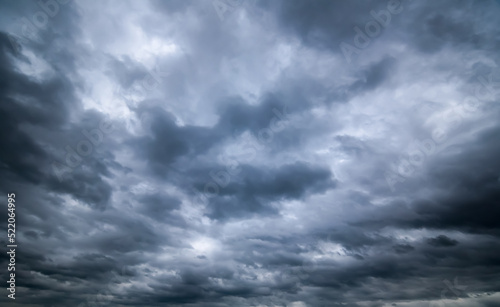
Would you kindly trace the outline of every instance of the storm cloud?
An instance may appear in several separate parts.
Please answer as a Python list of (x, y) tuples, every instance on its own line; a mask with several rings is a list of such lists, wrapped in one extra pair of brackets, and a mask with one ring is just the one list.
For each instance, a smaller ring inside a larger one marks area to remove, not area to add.
[[(0, 188), (6, 205), (8, 193), (16, 193), (16, 293), (14, 301), (5, 289), (0, 299), (1, 306), (291, 306), (295, 307), (336, 306), (500, 306), (500, 224), (497, 218), (500, 212), (500, 7), (498, 1), (414, 1), (408, 0), (352, 1), (295, 0), (121, 1), (4, 0), (0, 2), (0, 168)], [(7, 282), (9, 256), (3, 248), (0, 275)], [(5, 205), (1, 224), (6, 234), (8, 213)], [(7, 247), (7, 235), (0, 242)]]

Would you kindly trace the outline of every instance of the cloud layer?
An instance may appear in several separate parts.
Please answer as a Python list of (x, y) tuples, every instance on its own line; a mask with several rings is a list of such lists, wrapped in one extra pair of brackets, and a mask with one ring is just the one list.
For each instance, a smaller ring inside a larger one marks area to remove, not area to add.
[[(500, 38), (499, 3), (494, 1), (269, 1), (253, 0), (175, 1), (42, 1), (4, 1), (0, 3), (0, 138), (2, 142), (0, 188), (3, 194), (16, 193), (17, 239), (17, 291), (15, 303), (4, 294), (0, 299), (2, 306), (334, 306), (500, 306), (500, 222), (500, 141)], [(7, 209), (0, 224), (7, 230)], [(3, 256), (0, 267), (7, 268), (8, 256)], [(6, 268), (0, 275), (7, 280)]]

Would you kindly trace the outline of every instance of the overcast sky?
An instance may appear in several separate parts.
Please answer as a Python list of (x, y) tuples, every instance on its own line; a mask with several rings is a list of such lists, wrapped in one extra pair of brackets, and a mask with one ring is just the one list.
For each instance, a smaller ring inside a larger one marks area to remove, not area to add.
[[(16, 192), (17, 243), (16, 302), (3, 289), (0, 305), (30, 307), (74, 306), (307, 307), (326, 306), (485, 307), (500, 306), (500, 1), (465, 1), (203, 0), (125, 1), (1, 0), (0, 5), (0, 190), (5, 204), (9, 193)], [(2, 209), (0, 244), (7, 246), (7, 206)], [(5, 287), (8, 257), (2, 252), (0, 275)]]

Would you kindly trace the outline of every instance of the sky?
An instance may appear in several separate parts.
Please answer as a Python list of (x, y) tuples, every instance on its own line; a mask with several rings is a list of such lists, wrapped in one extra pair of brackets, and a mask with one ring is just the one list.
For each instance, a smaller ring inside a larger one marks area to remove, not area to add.
[[(172, 0), (156, 1), (0, 0), (0, 187), (2, 198), (0, 277), (5, 286), (0, 297), (1, 306), (38, 307), (66, 306), (313, 307), (319, 306), (484, 307), (500, 306), (500, 120), (500, 1), (476, 1), (204, 0)], [(16, 243), (15, 300), (8, 297), (7, 201), (9, 193), (15, 193)]]

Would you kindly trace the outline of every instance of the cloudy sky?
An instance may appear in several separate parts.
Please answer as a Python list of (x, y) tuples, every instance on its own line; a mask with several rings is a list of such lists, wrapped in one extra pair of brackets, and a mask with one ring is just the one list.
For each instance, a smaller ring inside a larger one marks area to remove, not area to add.
[[(0, 168), (0, 190), (5, 205), (8, 193), (16, 192), (17, 245), (16, 301), (10, 300), (5, 289), (0, 299), (1, 306), (78, 306), (302, 307), (331, 306), (464, 306), (481, 307), (500, 306), (500, 120), (500, 1), (465, 1), (203, 0), (125, 1), (1, 0), (0, 5)], [(7, 246), (7, 205), (3, 206), (1, 245)], [(1, 281), (7, 280), (7, 259), (4, 246), (0, 266)]]

